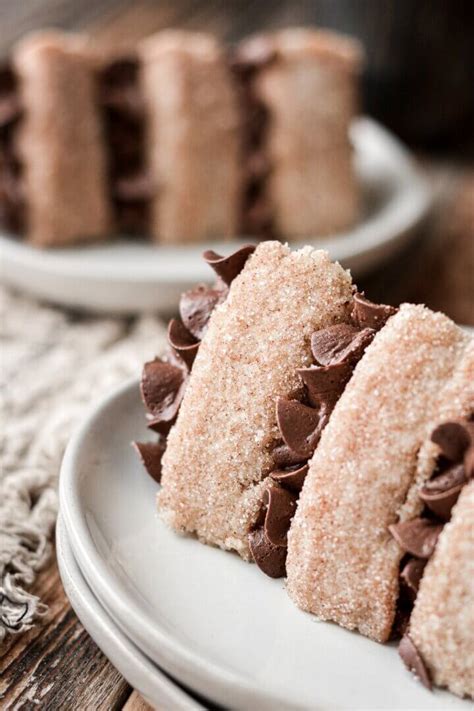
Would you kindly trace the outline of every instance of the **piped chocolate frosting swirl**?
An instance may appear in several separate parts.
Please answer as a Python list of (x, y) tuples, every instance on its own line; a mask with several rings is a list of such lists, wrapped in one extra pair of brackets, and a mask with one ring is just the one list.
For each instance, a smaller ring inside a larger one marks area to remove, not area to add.
[(202, 338), (206, 331), (211, 314), (215, 307), (226, 299), (231, 283), (242, 270), (248, 258), (256, 248), (252, 245), (245, 245), (227, 257), (223, 257), (210, 250), (204, 252), (204, 259), (213, 269), (217, 277), (215, 284), (211, 286), (201, 284), (182, 294), (179, 306), (180, 318), (171, 320), (168, 327), (168, 352), (164, 357), (145, 363), (141, 380), (141, 396), (147, 411), (148, 427), (158, 434), (158, 442), (133, 443), (147, 471), (158, 483), (161, 478), (161, 460), (166, 448), (166, 438), (177, 417), (185, 390), (187, 381)]
[(397, 612), (394, 628), (394, 635), (403, 635), (399, 648), (399, 653), (407, 668), (414, 673), (427, 688), (431, 688), (431, 682), (428, 670), (408, 631), (409, 619), (425, 567), (435, 548), (440, 534), (446, 522), (450, 521), (452, 509), (458, 498), (462, 489), (474, 476), (474, 412), (468, 418), (457, 421), (446, 422), (438, 426), (431, 435), (431, 440), (438, 445), (440, 452), (431, 476), (419, 491), (419, 496), (424, 505), (421, 515), (414, 519), (398, 523), (389, 527), (391, 534), (405, 553), (400, 566), (400, 589)]
[(105, 142), (108, 160), (108, 183), (117, 229), (127, 234), (144, 234), (148, 231), (149, 203), (152, 196), (153, 187), (146, 171), (145, 158), (145, 112), (139, 80), (140, 66), (137, 56), (124, 56), (109, 62), (98, 72), (98, 101), (101, 108)]
[(262, 36), (257, 36), (236, 47), (230, 54), (229, 65), (234, 76), (241, 109), (242, 137), (243, 190), (241, 204), (241, 220), (240, 229), (243, 234), (254, 234), (264, 238), (270, 238), (274, 233), (272, 210), (266, 195), (266, 181), (272, 169), (266, 149), (266, 139), (270, 118), (268, 109), (258, 97), (255, 88), (255, 81), (259, 71), (276, 60), (276, 53), (269, 38)]
[(276, 416), (281, 438), (272, 451), (272, 456), (275, 468), (269, 475), (269, 483), (264, 495), (260, 515), (255, 527), (249, 534), (249, 546), (254, 560), (264, 573), (274, 578), (283, 577), (286, 571), (287, 534), (296, 509), (298, 497), (308, 470), (308, 462), (317, 446), (323, 430), (356, 365), (376, 333), (396, 310), (394, 307), (374, 304), (358, 293), (353, 296), (351, 323), (333, 325), (314, 333), (311, 339), (311, 350), (314, 362), (311, 366), (297, 371), (301, 379), (303, 393), (301, 399), (290, 399), (279, 397), (276, 404)]
[(16, 142), (17, 133), (22, 117), (22, 108), (19, 95), (16, 76), (11, 66), (5, 65), (0, 68), (0, 223), (7, 229), (14, 232), (19, 232), (24, 228), (26, 209), (22, 176), (22, 165), (17, 151)]

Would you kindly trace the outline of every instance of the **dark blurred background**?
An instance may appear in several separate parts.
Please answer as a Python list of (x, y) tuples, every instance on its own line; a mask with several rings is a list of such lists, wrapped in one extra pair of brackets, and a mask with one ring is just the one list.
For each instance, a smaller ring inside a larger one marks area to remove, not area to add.
[(474, 158), (474, 0), (180, 0), (0, 0), (0, 50), (5, 54), (14, 40), (30, 29), (49, 25), (70, 29), (88, 29), (103, 41), (126, 44), (165, 26), (179, 26), (216, 32), (230, 43), (249, 33), (267, 28), (299, 24), (314, 24), (338, 30), (358, 37), (366, 47), (367, 63), (363, 79), (364, 110), (387, 125), (411, 145), (439, 153), (454, 153), (462, 159)]
[(398, 257), (359, 283), (374, 299), (394, 303), (402, 301), (420, 301), (445, 312), (460, 323), (474, 324), (474, 0), (0, 0), (0, 54), (6, 55), (14, 42), (29, 30), (51, 26), (87, 33), (92, 43), (103, 48), (124, 49), (133, 46), (138, 39), (164, 28), (173, 27), (211, 32), (230, 44), (251, 33), (280, 27), (309, 24), (330, 28), (358, 37), (366, 47), (367, 61), (363, 77), (363, 111), (378, 119), (409, 144), (432, 186), (435, 198), (432, 214), (419, 231), (418, 237)]

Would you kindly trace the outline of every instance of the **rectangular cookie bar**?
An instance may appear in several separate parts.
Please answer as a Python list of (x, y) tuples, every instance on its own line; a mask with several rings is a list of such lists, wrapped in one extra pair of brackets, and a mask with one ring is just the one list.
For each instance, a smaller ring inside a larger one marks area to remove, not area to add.
[[(355, 222), (359, 214), (360, 202), (359, 186), (354, 172), (349, 134), (350, 124), (358, 109), (357, 78), (362, 61), (362, 49), (356, 41), (324, 31), (294, 28), (257, 36), (243, 42), (236, 52), (243, 68), (248, 67), (246, 87), (260, 121), (259, 145), (251, 152), (265, 158), (266, 173), (258, 200), (262, 212), (262, 202), (271, 217), (273, 233), (290, 238), (299, 238), (343, 230)], [(250, 163), (257, 163), (253, 154)]]
[(212, 238), (229, 238), (237, 234), (242, 175), (240, 165), (239, 114), (237, 100), (223, 50), (215, 39), (206, 34), (168, 30), (146, 39), (140, 46), (138, 51), (142, 61), (142, 85), (146, 111), (148, 164), (149, 176), (155, 187), (151, 207), (151, 233), (161, 243), (189, 243)]
[(96, 102), (96, 83), (93, 65), (79, 38), (54, 32), (32, 34), (16, 47), (13, 58), (24, 115), (18, 134), (18, 152), (22, 169), (23, 190), (26, 196), (26, 229), (29, 241), (38, 246), (66, 245), (83, 240), (105, 239), (110, 231), (111, 222), (107, 190), (107, 170), (100, 115)]
[(235, 550), (244, 558), (250, 558), (248, 536), (259, 514), (266, 478), (273, 466), (271, 448), (279, 438), (276, 411), (276, 398), (293, 396), (302, 389), (297, 369), (311, 364), (311, 336), (316, 330), (349, 320), (352, 289), (350, 276), (337, 264), (332, 264), (326, 253), (308, 247), (295, 252), (277, 242), (265, 242), (259, 245), (231, 286), (227, 298), (213, 312), (192, 368), (176, 423), (170, 432), (162, 462), (162, 489), (157, 500), (161, 514), (168, 524), (179, 531), (196, 534), (203, 542)]

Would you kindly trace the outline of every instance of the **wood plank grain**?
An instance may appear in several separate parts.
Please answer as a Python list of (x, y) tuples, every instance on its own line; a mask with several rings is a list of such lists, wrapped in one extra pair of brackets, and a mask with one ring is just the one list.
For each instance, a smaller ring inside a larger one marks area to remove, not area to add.
[(138, 694), (138, 692), (134, 691), (129, 698), (123, 707), (123, 711), (149, 711), (153, 708)]
[(44, 621), (22, 636), (10, 638), (9, 644), (5, 646), (0, 663), (0, 707), (5, 710), (12, 709), (18, 710), (38, 707), (52, 709), (121, 709), (132, 689), (105, 657), (84, 629), (71, 608), (63, 590), (55, 562), (39, 576), (34, 590), (49, 606), (49, 611)]

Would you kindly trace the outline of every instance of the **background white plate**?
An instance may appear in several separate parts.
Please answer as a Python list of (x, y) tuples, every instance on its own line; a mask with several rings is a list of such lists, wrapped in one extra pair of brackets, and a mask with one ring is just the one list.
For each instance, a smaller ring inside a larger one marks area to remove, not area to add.
[(155, 509), (156, 484), (146, 475), (129, 444), (132, 439), (148, 439), (137, 382), (122, 387), (94, 410), (68, 447), (60, 476), (60, 507), (80, 566), (91, 588), (123, 631), (154, 661), (181, 682), (227, 707), (246, 709), (330, 708), (467, 709), (471, 705), (443, 691), (428, 692), (406, 671), (393, 646), (376, 643), (331, 624), (321, 623), (296, 608), (285, 592), (283, 582), (267, 578), (256, 567), (242, 561), (237, 556), (177, 535), (161, 524)]
[[(128, 312), (147, 310), (171, 311), (175, 308), (180, 292), (199, 281), (212, 279), (212, 274), (201, 258), (202, 251), (209, 246), (228, 254), (233, 248), (232, 243), (178, 247), (153, 246), (150, 242), (128, 239), (116, 240), (109, 244), (45, 250), (36, 249), (7, 235), (0, 235), (3, 281), (36, 296), (64, 305), (97, 311)], [(329, 251), (332, 258), (338, 260), (357, 276), (387, 259), (408, 240), (430, 206), (431, 193), (409, 154), (399, 141), (373, 120), (362, 118), (354, 122), (351, 133), (355, 149), (356, 168), (362, 184), (365, 198), (365, 213), (360, 224), (349, 232), (326, 238), (304, 240)]]
[(98, 646), (130, 684), (151, 704), (161, 709), (168, 709), (174, 711), (198, 711), (204, 708), (155, 666), (118, 628), (94, 596), (84, 579), (74, 557), (63, 522), (59, 517), (56, 529), (56, 546), (58, 565), (63, 586), (73, 608), (81, 622)]

